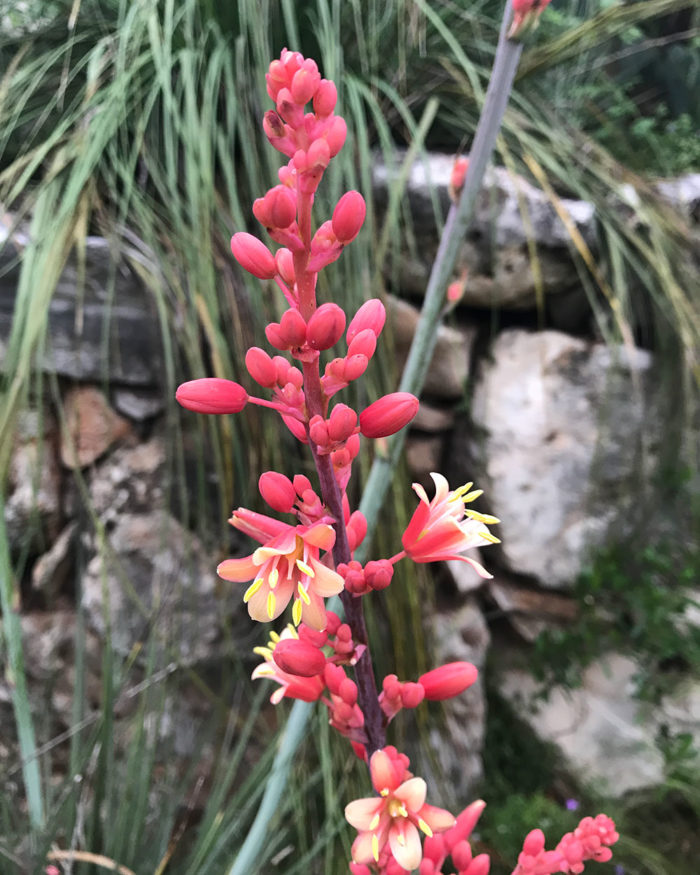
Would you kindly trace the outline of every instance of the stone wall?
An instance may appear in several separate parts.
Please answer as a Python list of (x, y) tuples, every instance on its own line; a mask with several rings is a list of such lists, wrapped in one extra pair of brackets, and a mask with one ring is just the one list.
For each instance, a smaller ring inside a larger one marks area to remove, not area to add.
[[(628, 344), (616, 348), (602, 343), (564, 223), (545, 195), (525, 181), (496, 168), (489, 173), (472, 230), (463, 244), (458, 274), (464, 278), (464, 295), (441, 329), (418, 415), (406, 448), (413, 476), (425, 482), (431, 470), (443, 471), (454, 485), (472, 479), (486, 492), (482, 509), (499, 516), (502, 545), (484, 560), (496, 577), (486, 585), (460, 563), (450, 563), (450, 598), (432, 620), (439, 660), (468, 659), (482, 666), (490, 639), (483, 608), (507, 618), (519, 637), (530, 641), (548, 624), (570, 621), (577, 608), (566, 592), (594, 553), (609, 539), (629, 533), (641, 508), (639, 487), (650, 475), (664, 440), (663, 407), (653, 353)], [(61, 658), (78, 610), (83, 610), (96, 654), (109, 615), (116, 649), (126, 657), (153, 631), (163, 647), (157, 659), (163, 666), (200, 664), (221, 659), (232, 639), (247, 648), (252, 638), (239, 599), (217, 589), (212, 558), (198, 539), (178, 522), (166, 497), (169, 487), (163, 413), (161, 328), (152, 301), (125, 261), (114, 267), (106, 240), (87, 240), (87, 281), (80, 296), (76, 295), (77, 268), (71, 264), (65, 270), (50, 309), (48, 340), (40, 365), (62, 379), (63, 421), (52, 405), (21, 414), (10, 471), (6, 521), (13, 550), (28, 550), (27, 601), (57, 607), (23, 616), (28, 669), (38, 692), (52, 672), (63, 679), (53, 686), (52, 717), (57, 731), (70, 725), (70, 697)], [(408, 194), (414, 234), (386, 303), (399, 365), (405, 356), (417, 321), (421, 296), (438, 242), (432, 203), (446, 207), (451, 157), (434, 156), (411, 172)], [(453, 745), (434, 744), (460, 795), (465, 796), (478, 778), (484, 711), (483, 691), (479, 685), (446, 709)], [(9, 336), (19, 256), (26, 241), (17, 233), (2, 250), (0, 293), (0, 362)], [(664, 191), (681, 212), (697, 222), (700, 212), (699, 174), (666, 185)], [(592, 204), (564, 199), (560, 204), (594, 253), (596, 245), (596, 216)], [(623, 725), (634, 742), (638, 712), (629, 709), (606, 723), (609, 733)], [(376, 168), (376, 196), (381, 209), (390, 172)], [(81, 569), (80, 606), (73, 597), (77, 562)], [(105, 336), (109, 339), (109, 374), (105, 373)], [(639, 786), (649, 778), (649, 769), (637, 770)], [(507, 691), (517, 676), (508, 674), (502, 684)], [(636, 785), (620, 777), (618, 790)], [(573, 750), (588, 743), (577, 736)]]

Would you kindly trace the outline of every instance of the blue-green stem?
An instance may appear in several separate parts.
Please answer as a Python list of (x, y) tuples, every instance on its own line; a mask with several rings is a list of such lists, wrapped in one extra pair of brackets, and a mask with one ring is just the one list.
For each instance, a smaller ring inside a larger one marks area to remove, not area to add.
[[(400, 384), (400, 390), (420, 394), (435, 345), (447, 286), (453, 274), (460, 244), (473, 218), (475, 204), (485, 171), (494, 149), (510, 93), (521, 52), (521, 44), (506, 38), (511, 16), (511, 7), (508, 1), (504, 14), (492, 74), (470, 154), (468, 171), (458, 203), (450, 208), (435, 261), (429, 279), (420, 319)], [(290, 712), (255, 820), (227, 875), (248, 875), (256, 869), (270, 824), (274, 820), (288, 777), (295, 751), (303, 738), (313, 705), (297, 701)], [(405, 439), (404, 432), (391, 437), (387, 453), (375, 458), (364, 492), (360, 508), (368, 520), (368, 532), (364, 544), (369, 544)], [(328, 608), (339, 612), (339, 601), (335, 598)], [(355, 555), (361, 562), (364, 557), (357, 550)]]

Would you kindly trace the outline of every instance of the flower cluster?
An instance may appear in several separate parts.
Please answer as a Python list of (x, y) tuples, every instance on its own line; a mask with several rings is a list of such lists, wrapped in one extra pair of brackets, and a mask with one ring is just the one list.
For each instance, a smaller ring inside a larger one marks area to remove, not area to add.
[[(362, 439), (384, 439), (411, 423), (419, 404), (412, 394), (397, 391), (379, 398), (359, 412), (334, 397), (368, 369), (386, 320), (385, 308), (378, 298), (365, 302), (350, 319), (337, 301), (317, 302), (318, 272), (334, 262), (361, 231), (366, 213), (364, 198), (354, 190), (341, 195), (330, 217), (313, 230), (312, 211), (315, 195), (327, 167), (343, 146), (347, 133), (345, 121), (335, 114), (337, 87), (321, 76), (314, 62), (286, 49), (269, 66), (266, 89), (275, 106), (264, 115), (263, 128), (269, 142), (288, 159), (278, 172), (279, 182), (253, 204), (253, 212), (277, 250), (244, 230), (232, 235), (231, 250), (240, 267), (259, 279), (277, 285), (287, 305), (283, 314), (264, 329), (269, 350), (253, 345), (244, 357), (250, 379), (263, 390), (263, 398), (230, 380), (205, 378), (180, 385), (176, 397), (182, 407), (204, 414), (233, 414), (253, 403), (276, 412), (294, 437), (309, 447), (319, 480), (315, 486), (307, 476), (268, 471), (259, 476), (258, 491), (275, 516), (238, 507), (229, 523), (259, 544), (249, 556), (224, 559), (217, 568), (221, 579), (248, 585), (243, 596), (251, 618), (262, 623), (277, 620), (291, 604), (292, 622), (255, 651), (262, 660), (252, 675), (277, 683), (270, 700), (276, 704), (287, 698), (320, 703), (327, 708), (330, 725), (346, 737), (359, 757), (367, 762), (377, 796), (348, 803), (345, 816), (358, 831), (351, 868), (355, 875), (371, 872), (396, 873), (418, 868), (423, 875), (438, 875), (449, 854), (460, 875), (486, 875), (488, 856), (472, 856), (468, 838), (484, 806), (475, 802), (457, 817), (426, 802), (426, 782), (408, 772), (409, 758), (385, 743), (385, 729), (400, 710), (460, 695), (477, 681), (477, 669), (466, 661), (436, 667), (412, 682), (388, 674), (377, 691), (363, 615), (362, 597), (392, 584), (397, 563), (406, 557), (420, 564), (456, 558), (470, 563), (484, 578), (491, 575), (465, 551), (499, 542), (488, 528), (499, 520), (469, 506), (483, 494), (468, 484), (453, 491), (441, 474), (432, 474), (436, 492), (431, 500), (421, 485), (413, 484), (419, 502), (402, 538), (402, 549), (392, 557), (360, 562), (355, 555), (368, 530), (364, 515), (350, 504), (347, 488)], [(577, 872), (578, 859), (603, 858), (587, 832), (556, 851)], [(326, 608), (326, 599), (339, 594), (346, 618)], [(535, 841), (530, 838), (521, 873), (540, 871), (528, 867)], [(462, 184), (468, 166), (463, 161), (454, 179), (455, 188)]]

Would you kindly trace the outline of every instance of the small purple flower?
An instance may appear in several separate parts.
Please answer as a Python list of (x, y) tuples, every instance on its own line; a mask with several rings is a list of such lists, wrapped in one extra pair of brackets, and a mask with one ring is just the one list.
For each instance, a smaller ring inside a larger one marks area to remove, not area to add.
[(614, 871), (615, 875), (625, 875), (625, 870), (624, 866), (618, 864), (614, 866)]
[(578, 800), (573, 798), (568, 798), (565, 803), (565, 806), (568, 811), (575, 811), (579, 809), (580, 804)]

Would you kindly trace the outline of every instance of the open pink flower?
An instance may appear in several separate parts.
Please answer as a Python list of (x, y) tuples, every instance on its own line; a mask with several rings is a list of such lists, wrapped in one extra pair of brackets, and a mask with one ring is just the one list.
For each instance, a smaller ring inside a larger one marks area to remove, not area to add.
[(427, 788), (424, 779), (413, 777), (403, 780), (406, 774), (396, 767), (396, 759), (390, 756), (389, 748), (373, 752), (370, 762), (370, 772), (373, 784), (380, 796), (352, 801), (345, 807), (345, 816), (349, 823), (357, 829), (359, 833), (352, 847), (352, 858), (355, 863), (366, 864), (379, 861), (379, 855), (387, 843), (395, 860), (408, 871), (418, 868), (423, 857), (419, 830), (430, 836), (435, 832), (447, 830), (455, 824), (455, 818), (448, 811), (429, 805), (425, 801)]
[(293, 598), (293, 619), (297, 625), (302, 621), (314, 629), (324, 629), (326, 624), (325, 599), (343, 590), (343, 577), (320, 561), (320, 550), (331, 550), (335, 540), (335, 532), (330, 525), (323, 523), (307, 526), (293, 526), (263, 515), (242, 508), (235, 511), (229, 522), (263, 544), (251, 556), (226, 560), (218, 566), (217, 573), (225, 580), (239, 582), (254, 580), (244, 595), (250, 616), (261, 622), (272, 620), (281, 614)]
[(475, 500), (482, 494), (481, 490), (470, 491), (473, 484), (469, 483), (451, 492), (447, 480), (441, 474), (431, 473), (436, 489), (434, 498), (430, 502), (421, 484), (413, 484), (413, 488), (421, 500), (402, 538), (402, 543), (406, 554), (419, 563), (453, 559), (469, 562), (482, 577), (488, 578), (493, 577), (478, 562), (460, 554), (465, 550), (494, 543), (499, 543), (499, 539), (490, 534), (485, 525), (499, 523), (498, 518), (465, 508), (465, 504)]

